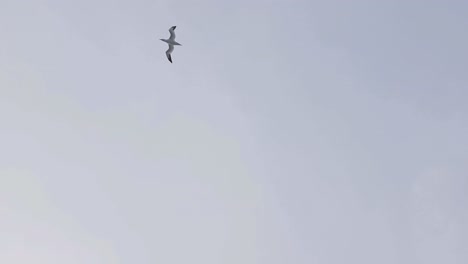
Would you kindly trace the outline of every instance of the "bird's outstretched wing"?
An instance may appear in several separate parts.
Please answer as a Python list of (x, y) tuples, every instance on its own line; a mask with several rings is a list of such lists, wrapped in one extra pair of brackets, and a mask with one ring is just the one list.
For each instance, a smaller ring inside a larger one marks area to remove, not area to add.
[(169, 61), (172, 63), (172, 61), (171, 54), (174, 48), (174, 47), (173, 45), (169, 45), (169, 49), (166, 51), (166, 55)]
[(174, 26), (169, 29), (170, 35), (169, 41), (170, 40), (174, 41), (174, 40), (176, 36), (174, 31), (176, 28), (176, 26)]

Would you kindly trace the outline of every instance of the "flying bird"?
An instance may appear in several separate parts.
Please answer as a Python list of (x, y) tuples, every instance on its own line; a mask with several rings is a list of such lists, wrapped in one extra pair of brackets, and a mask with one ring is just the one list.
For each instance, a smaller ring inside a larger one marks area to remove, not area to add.
[(169, 29), (170, 35), (169, 39), (160, 39), (160, 40), (165, 42), (168, 43), (169, 47), (170, 48), (166, 51), (166, 55), (169, 61), (172, 63), (172, 61), (171, 54), (174, 49), (175, 44), (176, 45), (180, 45), (181, 47), (181, 44), (175, 41), (175, 37), (176, 37), (174, 30), (176, 29), (176, 26), (173, 26)]

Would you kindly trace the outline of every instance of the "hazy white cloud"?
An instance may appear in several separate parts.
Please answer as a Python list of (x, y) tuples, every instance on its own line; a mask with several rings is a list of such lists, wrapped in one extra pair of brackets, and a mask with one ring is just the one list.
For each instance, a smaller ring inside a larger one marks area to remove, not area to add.
[[(0, 132), (0, 263), (8, 263), (248, 263), (466, 263), (468, 209), (466, 205), (468, 131), (466, 97), (467, 23), (465, 3), (389, 1), (381, 2), (362, 0), (346, 3), (342, 1), (122, 1), (92, 0), (74, 1), (43, 0), (39, 1), (3, 1), (0, 5)], [(166, 44), (158, 40), (167, 36), (169, 27), (177, 24), (178, 39), (183, 45), (173, 53), (173, 65), (165, 57)]]
[(441, 167), (434, 167), (422, 173), (416, 178), (413, 186), (412, 203), (412, 233), (413, 231), (415, 249), (418, 259), (422, 263), (438, 263), (447, 261), (449, 263), (462, 263), (464, 259), (468, 256), (464, 247), (468, 242), (468, 229), (466, 225), (468, 218), (468, 207), (465, 201), (468, 199), (466, 191), (468, 187), (468, 178), (465, 173), (466, 167), (459, 170), (443, 166)]

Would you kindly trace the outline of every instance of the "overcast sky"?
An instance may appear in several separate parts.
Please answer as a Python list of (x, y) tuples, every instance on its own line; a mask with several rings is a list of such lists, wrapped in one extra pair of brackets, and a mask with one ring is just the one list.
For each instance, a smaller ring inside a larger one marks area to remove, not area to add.
[[(449, 264), (468, 263), (468, 1), (365, 0), (305, 0), (301, 1), (219, 0), (182, 1), (178, 0), (0, 0), (0, 263), (21, 264), (41, 263), (50, 264), (188, 264), (343, 264)], [(168, 45), (158, 39), (169, 37), (168, 28), (175, 25), (179, 44), (172, 53), (173, 65), (164, 56)]]

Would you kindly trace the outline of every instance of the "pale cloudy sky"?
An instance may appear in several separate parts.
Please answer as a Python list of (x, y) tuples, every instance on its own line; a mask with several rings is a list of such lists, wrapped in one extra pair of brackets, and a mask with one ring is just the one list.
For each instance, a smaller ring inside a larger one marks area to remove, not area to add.
[[(468, 3), (464, 1), (368, 0), (342, 1), (252, 1), (46, 0), (0, 0), (0, 263), (28, 264), (32, 263), (205, 264), (359, 263), (446, 264), (468, 263), (468, 73)], [(167, 45), (158, 39), (168, 37), (168, 28), (176, 24), (177, 40), (184, 46), (175, 48), (171, 65), (164, 55)]]

